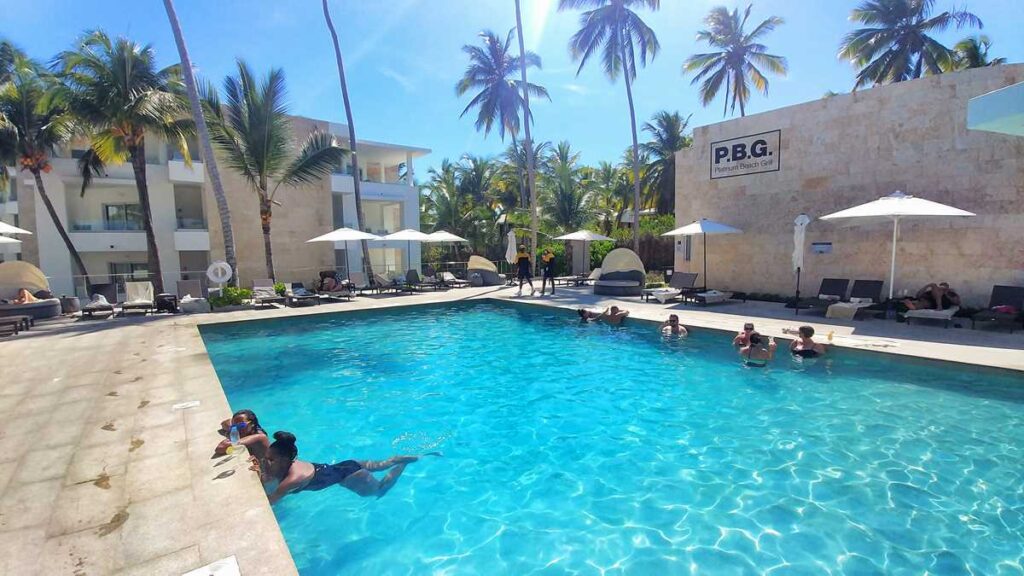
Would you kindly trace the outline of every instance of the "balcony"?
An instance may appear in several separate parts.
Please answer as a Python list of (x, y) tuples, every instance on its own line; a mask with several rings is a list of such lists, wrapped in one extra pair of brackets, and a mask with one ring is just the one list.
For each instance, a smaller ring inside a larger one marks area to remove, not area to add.
[(172, 159), (168, 161), (168, 178), (172, 183), (193, 184), (201, 184), (205, 182), (205, 167), (203, 163), (198, 161), (193, 161), (189, 168), (183, 160)]
[(210, 241), (209, 232), (204, 229), (179, 229), (174, 232), (174, 240), (175, 250), (182, 251), (210, 251)]

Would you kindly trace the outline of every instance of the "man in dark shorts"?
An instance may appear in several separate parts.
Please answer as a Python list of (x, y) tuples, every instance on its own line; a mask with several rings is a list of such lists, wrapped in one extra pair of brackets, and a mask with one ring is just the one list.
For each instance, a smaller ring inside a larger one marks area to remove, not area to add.
[(524, 245), (520, 245), (516, 257), (517, 273), (517, 277), (519, 281), (519, 289), (517, 295), (521, 297), (524, 281), (528, 283), (531, 289), (531, 297), (536, 291), (532, 283), (532, 263)]
[(542, 263), (542, 284), (541, 295), (543, 296), (545, 292), (547, 283), (550, 279), (551, 287), (551, 294), (555, 295), (555, 276), (554, 272), (555, 256), (550, 248), (545, 248), (544, 252), (541, 257)]

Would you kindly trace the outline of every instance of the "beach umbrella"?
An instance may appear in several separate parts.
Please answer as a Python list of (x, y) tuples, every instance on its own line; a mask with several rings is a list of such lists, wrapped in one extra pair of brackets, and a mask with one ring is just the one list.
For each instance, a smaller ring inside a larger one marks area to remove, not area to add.
[(345, 227), (342, 227), (326, 234), (307, 240), (307, 243), (314, 242), (344, 242), (346, 251), (346, 269), (348, 281), (351, 281), (350, 270), (348, 241), (375, 240), (380, 240), (380, 236)]
[(21, 241), (14, 238), (12, 238), (4, 236), (0, 236), (0, 244), (16, 244), (21, 243)]
[(437, 243), (450, 243), (469, 242), (468, 240), (446, 231), (442, 230), (428, 234), (428, 239), (424, 242)]
[(792, 256), (792, 264), (793, 268), (796, 273), (796, 292), (795, 297), (797, 305), (794, 306), (797, 315), (799, 311), (800, 287), (801, 272), (803, 264), (806, 227), (812, 220), (805, 214), (801, 213), (794, 221), (794, 248)]
[(0, 221), (0, 234), (32, 234), (32, 232)]
[(704, 289), (706, 290), (708, 285), (707, 278), (707, 234), (730, 234), (743, 233), (738, 229), (715, 221), (702, 218), (680, 228), (662, 234), (662, 236), (690, 236), (701, 235), (703, 239), (704, 249)]
[(517, 246), (517, 241), (514, 229), (510, 230), (507, 235), (507, 245), (505, 255), (505, 260), (510, 264), (516, 264)]
[(889, 300), (893, 298), (896, 263), (896, 246), (900, 221), (908, 218), (961, 217), (976, 216), (970, 212), (896, 191), (889, 195), (867, 203), (821, 217), (821, 220), (831, 221), (840, 220), (854, 220), (858, 223), (868, 224), (882, 222), (893, 222), (893, 234), (891, 250), (891, 262), (889, 284)]
[(412, 229), (406, 229), (384, 236), (379, 240), (398, 241), (407, 241), (407, 264), (411, 270), (411, 243), (414, 241), (420, 242), (429, 241), (429, 235), (420, 231)]
[[(555, 240), (576, 241), (582, 241), (584, 244), (584, 255), (586, 258), (588, 244), (592, 241), (610, 241), (614, 239), (588, 230), (583, 229), (554, 238)], [(589, 260), (587, 268), (589, 269)]]

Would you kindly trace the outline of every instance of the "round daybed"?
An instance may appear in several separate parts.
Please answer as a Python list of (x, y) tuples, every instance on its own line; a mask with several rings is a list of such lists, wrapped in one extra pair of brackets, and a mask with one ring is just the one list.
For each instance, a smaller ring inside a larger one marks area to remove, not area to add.
[(620, 296), (641, 296), (645, 285), (646, 275), (644, 265), (635, 252), (626, 248), (617, 248), (607, 254), (601, 266), (601, 275), (594, 283), (594, 295)]
[[(17, 296), (19, 291), (23, 288), (34, 294), (44, 291), (49, 292), (49, 284), (44, 274), (38, 268), (27, 262), (21, 261), (0, 262), (0, 300), (13, 301)], [(59, 298), (45, 298), (36, 302), (24, 304), (0, 303), (0, 317), (22, 315), (27, 315), (37, 319), (43, 319), (55, 317), (61, 315), (61, 304)]]
[[(493, 263), (480, 256), (474, 255), (469, 257), (467, 265), (467, 278), (473, 285), (488, 286), (496, 286), (503, 285), (504, 281), (498, 273), (497, 268)], [(475, 274), (479, 279), (479, 285), (474, 279)]]

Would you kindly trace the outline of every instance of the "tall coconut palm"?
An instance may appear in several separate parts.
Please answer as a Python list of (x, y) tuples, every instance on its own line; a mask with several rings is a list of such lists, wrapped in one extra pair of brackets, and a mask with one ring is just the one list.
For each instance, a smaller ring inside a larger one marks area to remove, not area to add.
[(176, 43), (182, 67), (182, 75), (199, 139), (204, 163), (211, 182), (221, 224), (226, 261), (234, 273), (230, 281), (237, 284), (237, 262), (235, 254), (232, 228), (229, 208), (211, 143), (210, 136), (203, 112), (190, 57), (172, 0), (164, 0), (164, 5)]
[(840, 47), (839, 58), (848, 60), (859, 69), (854, 89), (869, 85), (893, 83), (921, 77), (925, 74), (938, 74), (952, 65), (955, 53), (930, 35), (953, 26), (959, 29), (966, 26), (982, 28), (983, 24), (975, 14), (954, 8), (933, 16), (934, 0), (867, 0), (851, 12), (850, 19), (866, 26), (848, 33), (843, 39)]
[[(527, 185), (529, 189), (530, 200), (531, 250), (536, 252), (538, 248), (538, 229), (539, 225), (537, 200), (538, 194), (536, 187), (536, 157), (533, 152), (533, 141), (531, 135), (530, 91), (527, 76), (527, 69), (525, 43), (522, 21), (520, 0), (515, 0), (516, 25), (520, 58), (521, 85), (525, 114), (527, 120), (524, 124), (525, 140), (525, 147), (527, 158)], [(539, 258), (534, 258), (534, 269), (537, 270), (539, 266)]]
[(493, 178), (497, 169), (496, 163), (488, 158), (479, 156), (465, 155), (456, 167), (459, 189), (462, 196), (474, 204), (483, 204), (489, 194)]
[(629, 176), (629, 169), (623, 169), (610, 162), (601, 161), (597, 167), (592, 171), (590, 180), (592, 212), (599, 218), (603, 235), (609, 235), (615, 226), (620, 222), (625, 211), (631, 200), (632, 194), (632, 186)]
[(568, 141), (561, 141), (543, 162), (543, 172), (546, 190), (541, 202), (544, 208), (544, 215), (551, 225), (561, 232), (568, 232), (581, 228), (591, 217), (591, 206), (588, 200), (587, 190), (583, 182), (583, 167), (579, 165), (579, 153), (572, 150)]
[(63, 105), (47, 95), (56, 87), (56, 80), (38, 65), (16, 51), (11, 58), (8, 80), (0, 86), (0, 114), (4, 119), (4, 127), (0, 133), (0, 171), (6, 172), (6, 164), (16, 162), (21, 169), (30, 173), (34, 178), (36, 190), (68, 251), (78, 272), (84, 279), (86, 294), (90, 292), (90, 282), (87, 270), (63, 223), (60, 219), (46, 190), (42, 175), (51, 171), (50, 156), (55, 147), (67, 143), (72, 138), (75, 128), (73, 117)]
[(642, 144), (641, 148), (651, 159), (647, 169), (651, 189), (656, 194), (655, 207), (658, 214), (674, 214), (675, 198), (675, 153), (692, 145), (692, 138), (685, 133), (691, 116), (683, 117), (677, 112), (660, 111), (655, 114), (650, 122), (644, 123), (643, 130), (651, 135), (652, 139)]
[(953, 50), (954, 54), (951, 69), (945, 71), (960, 70), (1000, 65), (1007, 63), (1006, 57), (989, 58), (988, 54), (992, 43), (987, 35), (967, 37), (954, 45)]
[(281, 186), (295, 186), (312, 183), (329, 175), (342, 164), (346, 151), (337, 145), (330, 134), (317, 130), (310, 133), (295, 154), (291, 124), (285, 102), (285, 76), (281, 69), (271, 69), (262, 80), (257, 80), (246, 63), (239, 59), (237, 76), (228, 76), (224, 81), (225, 103), (223, 107), (216, 90), (204, 90), (204, 98), (213, 142), (219, 148), (228, 167), (242, 175), (258, 198), (268, 277), (275, 278), (271, 232), (272, 218), (276, 195)]
[(520, 206), (524, 208), (529, 208), (531, 199), (530, 192), (523, 184), (522, 180), (523, 174), (528, 174), (531, 158), (536, 159), (544, 157), (551, 145), (549, 141), (533, 142), (528, 151), (524, 142), (514, 143), (507, 149), (504, 155), (505, 162), (512, 165), (516, 171), (517, 176), (520, 180)]
[(187, 120), (188, 104), (181, 94), (182, 85), (178, 65), (161, 69), (157, 67), (154, 51), (150, 45), (140, 45), (126, 38), (111, 39), (105, 32), (95, 31), (84, 36), (72, 50), (63, 52), (54, 59), (65, 84), (60, 97), (87, 128), (91, 138), (91, 149), (96, 159), (106, 164), (130, 161), (138, 193), (147, 243), (147, 269), (157, 293), (164, 291), (161, 265), (152, 223), (152, 213), (147, 178), (146, 148), (148, 136), (160, 137), (180, 149), (186, 160), (190, 161), (186, 138), (193, 130), (191, 121)]
[[(362, 203), (356, 135), (351, 104), (348, 91), (343, 58), (337, 33), (330, 14), (327, 0), (322, 0), (322, 7), (326, 24), (331, 35), (345, 111), (349, 136), (349, 146), (353, 171), (353, 181), (354, 199), (357, 216), (357, 223), (359, 230), (366, 230), (365, 216)], [(362, 268), (368, 278), (374, 278), (369, 252), (368, 243), (365, 239), (361, 240)], [(411, 166), (406, 167), (407, 178), (411, 177), (409, 173)]]
[[(574, 58), (580, 62), (577, 75), (594, 53), (600, 52), (604, 72), (613, 83), (619, 75), (623, 75), (629, 109), (632, 137), (634, 185), (634, 206), (640, 206), (640, 180), (639, 149), (636, 118), (631, 84), (636, 78), (637, 59), (641, 66), (646, 66), (648, 58), (653, 59), (659, 50), (659, 44), (653, 29), (646, 25), (633, 8), (638, 7), (656, 10), (660, 8), (660, 0), (559, 0), (559, 10), (591, 8), (581, 13), (580, 28), (570, 40), (570, 50)], [(633, 251), (639, 251), (639, 220), (633, 226)]]
[(725, 92), (723, 117), (730, 108), (734, 114), (738, 103), (741, 116), (745, 116), (745, 106), (750, 97), (750, 84), (767, 97), (769, 83), (764, 71), (782, 76), (787, 73), (787, 63), (784, 57), (768, 54), (764, 45), (757, 41), (783, 23), (781, 18), (772, 16), (764, 20), (748, 33), (744, 30), (753, 5), (748, 5), (741, 18), (737, 8), (731, 11), (722, 6), (713, 8), (704, 21), (707, 29), (698, 32), (697, 39), (707, 43), (718, 51), (690, 56), (683, 64), (683, 73), (697, 73), (690, 84), (701, 83), (700, 88), (701, 103), (706, 106), (718, 95), (724, 84)]

